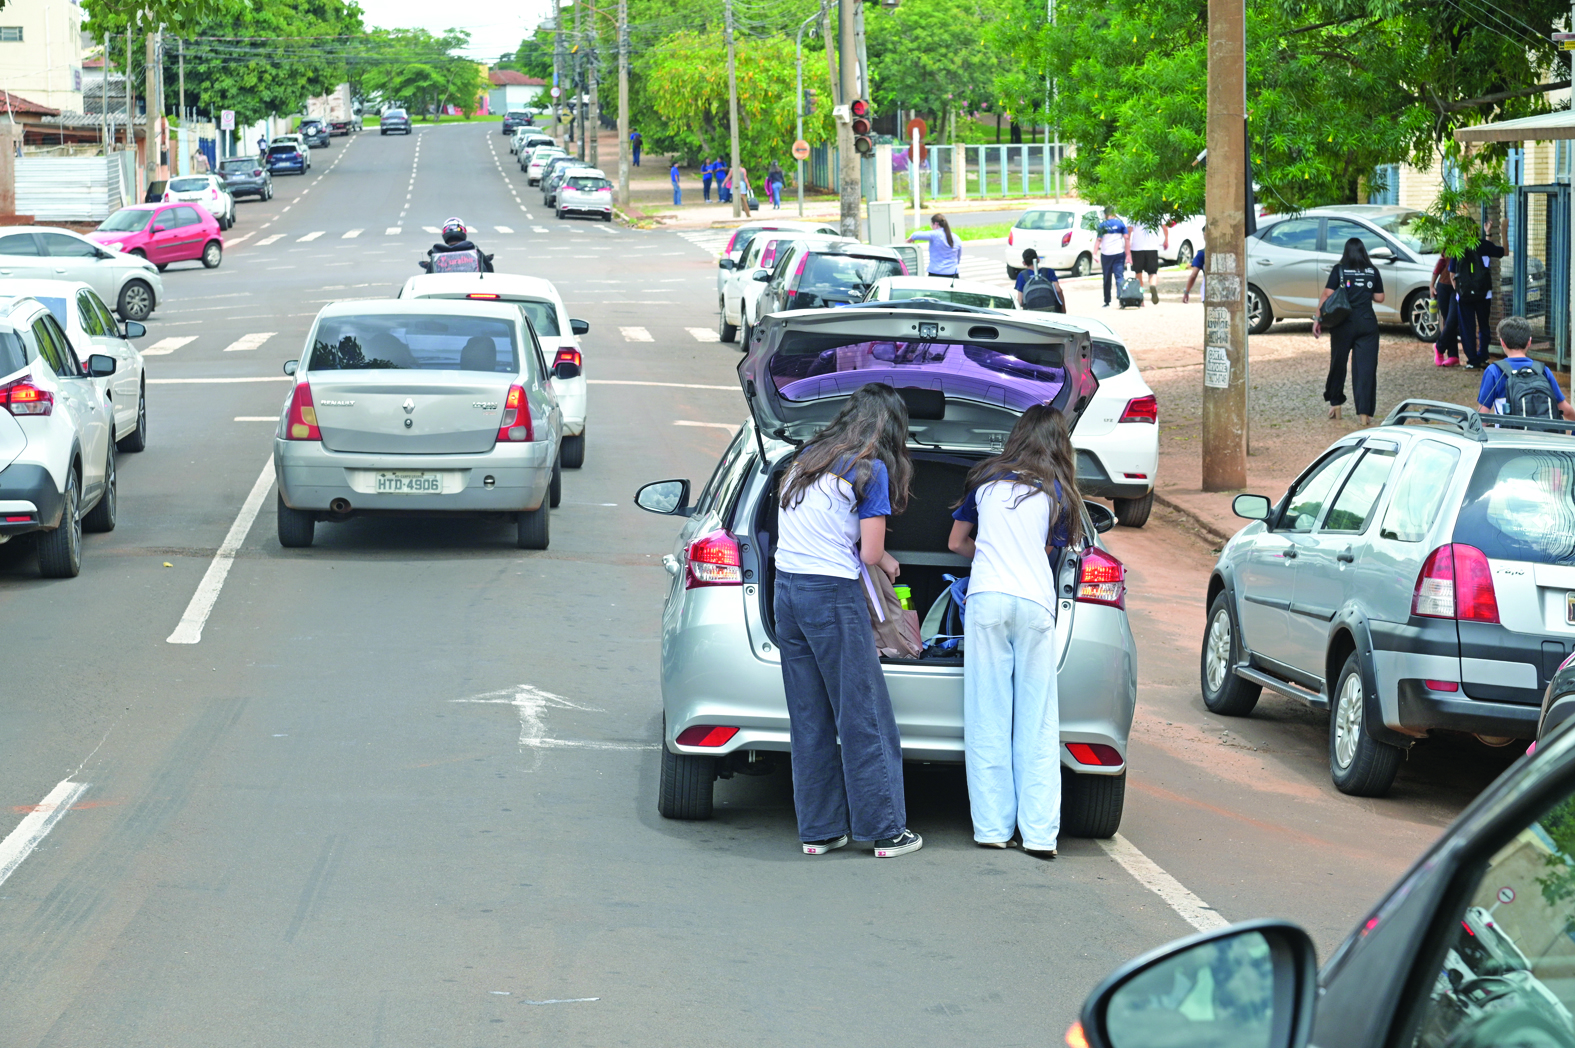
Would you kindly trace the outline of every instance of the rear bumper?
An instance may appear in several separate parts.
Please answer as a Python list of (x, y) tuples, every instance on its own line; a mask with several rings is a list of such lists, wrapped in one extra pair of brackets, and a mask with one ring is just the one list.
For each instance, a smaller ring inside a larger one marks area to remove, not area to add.
[[(0, 535), (8, 536), (55, 528), (60, 523), (64, 501), (54, 477), (43, 465), (28, 463), (14, 463), (0, 471)], [(29, 521), (5, 522), (4, 517), (28, 515)]]
[(265, 191), (264, 183), (259, 182), (253, 183), (230, 183), (228, 187), (231, 197), (237, 198), (248, 196), (262, 196)]
[[(1369, 621), (1373, 663), (1383, 724), (1407, 735), (1420, 735), (1435, 729), (1528, 739), (1536, 737), (1543, 687), (1565, 654), (1561, 643), (1545, 653), (1543, 638), (1514, 633), (1497, 626), (1416, 617), (1406, 624)], [(1428, 680), (1457, 686), (1457, 691), (1428, 687)], [(1467, 633), (1480, 630), (1486, 635), (1473, 640)], [(1549, 663), (1546, 674), (1540, 672), (1544, 658)]]
[[(467, 455), (383, 455), (329, 451), (316, 442), (275, 440), (274, 461), (281, 499), (292, 509), (328, 512), (336, 498), (348, 501), (352, 512), (518, 512), (540, 508), (547, 496), (555, 445), (550, 441), (496, 445), (489, 452)], [(441, 494), (395, 494), (374, 492), (364, 471), (412, 470), (444, 473), (446, 491)]]
[(1077, 454), (1077, 485), (1083, 494), (1106, 498), (1141, 498), (1153, 490), (1157, 468), (1157, 427), (1140, 423), (1118, 423), (1112, 433), (1073, 441)]

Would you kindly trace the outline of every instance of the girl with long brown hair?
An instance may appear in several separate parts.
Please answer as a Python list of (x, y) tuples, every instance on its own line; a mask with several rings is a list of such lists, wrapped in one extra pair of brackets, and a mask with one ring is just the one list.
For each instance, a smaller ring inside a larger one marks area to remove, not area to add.
[(931, 277), (958, 278), (962, 251), (961, 239), (954, 233), (944, 215), (937, 213), (930, 216), (930, 230), (916, 230), (907, 238), (910, 243), (917, 240), (927, 241), (929, 245), (927, 273)]
[(1019, 830), (1024, 850), (1046, 856), (1055, 856), (1060, 825), (1061, 792), (1055, 634), (1056, 591), (1051, 552), (1080, 543), (1083, 536), (1081, 500), (1076, 483), (1076, 462), (1065, 415), (1049, 405), (1036, 405), (1021, 415), (999, 454), (978, 464), (967, 474), (965, 495), (955, 509), (949, 547), (972, 562), (965, 613), (964, 712), (965, 763), (976, 843), (1004, 849)]

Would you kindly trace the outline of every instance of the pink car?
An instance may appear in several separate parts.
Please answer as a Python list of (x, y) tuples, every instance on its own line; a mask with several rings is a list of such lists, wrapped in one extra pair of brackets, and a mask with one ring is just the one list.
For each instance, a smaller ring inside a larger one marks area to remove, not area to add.
[(162, 271), (171, 263), (184, 260), (200, 260), (206, 268), (217, 268), (222, 260), (223, 246), (222, 232), (216, 220), (199, 204), (170, 202), (127, 206), (114, 213), (86, 237), (107, 248), (146, 258)]

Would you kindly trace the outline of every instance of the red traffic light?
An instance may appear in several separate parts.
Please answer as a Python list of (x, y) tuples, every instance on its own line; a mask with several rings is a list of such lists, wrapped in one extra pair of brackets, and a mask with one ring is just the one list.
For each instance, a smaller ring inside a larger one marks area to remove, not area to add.
[(868, 100), (860, 99), (855, 99), (849, 107), (851, 115), (856, 118), (868, 118), (871, 113), (871, 107)]

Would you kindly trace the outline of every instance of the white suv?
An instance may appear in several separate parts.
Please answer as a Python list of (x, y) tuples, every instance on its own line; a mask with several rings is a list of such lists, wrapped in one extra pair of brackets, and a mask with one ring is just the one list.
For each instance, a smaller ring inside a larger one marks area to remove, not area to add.
[(215, 174), (199, 174), (173, 178), (167, 184), (163, 197), (164, 202), (188, 202), (200, 204), (215, 218), (222, 230), (229, 230), (235, 223), (235, 201), (221, 177)]
[(92, 354), (84, 368), (64, 331), (44, 305), (31, 297), (0, 298), (0, 543), (21, 534), (37, 532), (40, 570), (45, 577), (75, 577), (81, 569), (82, 531), (110, 531), (116, 524), (115, 442), (110, 438), (114, 418), (106, 386), (116, 367), (114, 357)]

